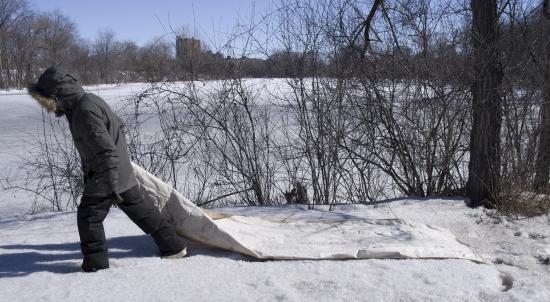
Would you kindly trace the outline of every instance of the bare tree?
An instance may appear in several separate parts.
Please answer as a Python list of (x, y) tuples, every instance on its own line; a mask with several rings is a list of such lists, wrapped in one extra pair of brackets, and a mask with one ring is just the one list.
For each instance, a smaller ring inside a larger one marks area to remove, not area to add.
[(75, 43), (76, 38), (76, 28), (75, 24), (59, 11), (52, 11), (54, 12), (40, 14), (35, 19), (35, 24), (39, 41), (38, 47), (41, 51), (41, 55), (40, 62), (45, 66), (50, 66), (54, 65), (58, 66), (65, 65), (71, 55), (70, 50), (71, 50), (70, 46)]
[(94, 54), (97, 61), (97, 66), (99, 74), (99, 79), (101, 83), (110, 83), (114, 80), (114, 76), (113, 72), (115, 69), (114, 64), (116, 64), (115, 57), (115, 32), (109, 29), (107, 29), (98, 32), (96, 39), (94, 43)]
[(40, 61), (39, 49), (37, 47), (40, 40), (36, 29), (34, 16), (28, 15), (19, 20), (12, 28), (10, 35), (12, 36), (12, 41), (10, 47), (12, 53), (16, 54), (11, 61), (11, 69), (16, 71), (15, 76), (11, 76), (8, 87), (14, 87), (21, 88), (33, 78)]
[(120, 72), (120, 78), (122, 82), (134, 82), (142, 80), (139, 75), (138, 68), (140, 67), (139, 58), (139, 52), (141, 48), (133, 41), (124, 41), (119, 43), (119, 55), (118, 64)]
[(44, 110), (41, 115), (42, 127), (36, 134), (29, 143), (30, 147), (28, 152), (21, 156), (20, 168), (24, 171), (24, 178), (13, 179), (6, 177), (0, 181), (0, 187), (5, 190), (19, 190), (29, 192), (34, 195), (33, 212), (46, 211), (64, 211), (76, 208), (83, 188), (83, 180), (80, 167), (80, 158), (72, 142), (69, 131), (65, 121), (51, 116)]
[(176, 67), (176, 61), (173, 57), (172, 48), (171, 44), (167, 41), (163, 39), (157, 39), (140, 49), (135, 67), (142, 78), (150, 82), (159, 82), (169, 80), (174, 78), (173, 74)]
[[(335, 45), (330, 73), (335, 78), (342, 77), (345, 99), (341, 119), (346, 121), (344, 139), (340, 146), (346, 154), (340, 162), (339, 173), (342, 177), (341, 183), (350, 193), (344, 197), (350, 200), (372, 201), (395, 189), (395, 194), (420, 195), (451, 194), (463, 185), (463, 161), (466, 145), (465, 136), (469, 123), (466, 107), (467, 94), (461, 78), (465, 72), (461, 71), (463, 61), (456, 49), (460, 41), (458, 17), (452, 17), (453, 3), (434, 4), (427, 1), (403, 2), (384, 2), (377, 8), (382, 12), (373, 24), (375, 5), (364, 13), (357, 2), (349, 2), (338, 10), (336, 27), (326, 31)], [(364, 34), (365, 24), (371, 24), (369, 36)], [(363, 43), (362, 47), (353, 46), (358, 41)], [(407, 35), (415, 39), (403, 39)]]
[(189, 99), (188, 106), (195, 125), (200, 126), (200, 133), (215, 151), (216, 155), (212, 167), (221, 178), (221, 185), (230, 188), (234, 192), (239, 194), (247, 204), (265, 205), (271, 203), (273, 168), (270, 144), (270, 115), (268, 109), (260, 104), (254, 97), (255, 93), (247, 88), (241, 79), (237, 78), (222, 82), (221, 86), (213, 91), (214, 101), (205, 102), (200, 99)]
[[(543, 53), (545, 54), (541, 61), (544, 63), (542, 92), (543, 98), (542, 102), (540, 132), (538, 150), (535, 167), (536, 171), (534, 186), (535, 191), (547, 193), (549, 188), (550, 170), (550, 43), (546, 36), (544, 40)], [(550, 32), (550, 0), (544, 0), (543, 5), (543, 14), (544, 18), (542, 21), (544, 27), (542, 30), (547, 36)]]
[(501, 107), (501, 99), (499, 91), (503, 75), (498, 46), (499, 37), (497, 7), (497, 0), (471, 0), (472, 14), (472, 43), (473, 49), (472, 62), (474, 69), (474, 81), (472, 85), (472, 109), (473, 121), (470, 144), (470, 152), (469, 173), (467, 187), (467, 194), (471, 201), (471, 206), (491, 206), (496, 202), (499, 190), (500, 172), (500, 151)]
[(13, 43), (16, 36), (13, 30), (15, 25), (29, 14), (28, 2), (25, 0), (0, 0), (0, 90), (11, 86), (15, 86), (14, 79), (15, 77), (13, 67), (15, 59), (16, 53), (14, 53), (10, 47)]

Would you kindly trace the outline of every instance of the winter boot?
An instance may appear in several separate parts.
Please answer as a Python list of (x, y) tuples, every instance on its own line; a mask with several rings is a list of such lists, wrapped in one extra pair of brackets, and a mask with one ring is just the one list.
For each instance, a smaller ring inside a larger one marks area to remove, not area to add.
[(86, 264), (88, 263), (84, 262), (81, 267), (83, 272), (88, 273), (96, 272), (99, 270), (105, 269), (109, 268), (108, 264), (105, 268), (105, 266), (96, 266), (88, 265)]
[(174, 254), (162, 255), (161, 258), (164, 259), (179, 259), (185, 257), (187, 254), (186, 248), (184, 248), (179, 252)]

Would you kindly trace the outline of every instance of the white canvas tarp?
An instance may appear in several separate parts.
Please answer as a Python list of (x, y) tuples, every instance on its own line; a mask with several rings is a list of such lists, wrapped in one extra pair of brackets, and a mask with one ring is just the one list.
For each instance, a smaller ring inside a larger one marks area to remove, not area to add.
[(214, 220), (204, 211), (192, 203), (181, 194), (165, 183), (135, 164), (134, 171), (144, 196), (158, 206), (164, 216), (175, 225), (178, 234), (192, 240), (214, 247), (234, 251), (260, 259), (353, 259), (376, 258), (447, 258), (467, 259), (478, 262), (484, 262), (465, 245), (459, 242), (452, 233), (442, 228), (395, 219), (370, 219), (352, 218), (290, 221), (286, 220), (271, 220), (263, 218), (231, 215)]

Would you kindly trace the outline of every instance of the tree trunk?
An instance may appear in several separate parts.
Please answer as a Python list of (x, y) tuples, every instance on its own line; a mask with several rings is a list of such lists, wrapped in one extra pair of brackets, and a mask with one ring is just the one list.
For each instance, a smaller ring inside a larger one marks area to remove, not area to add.
[(539, 193), (547, 192), (549, 187), (548, 183), (550, 171), (550, 90), (548, 82), (550, 78), (549, 72), (546, 71), (544, 89), (544, 98), (541, 110), (540, 132), (538, 149), (535, 170), (536, 173), (534, 183), (534, 190)]
[(498, 28), (497, 5), (496, 0), (471, 0), (473, 22), (472, 35), (474, 81), (471, 88), (472, 96), (472, 106), (473, 122), (470, 140), (470, 156), (468, 181), (466, 187), (467, 196), (471, 198), (471, 206), (475, 207), (482, 205), (489, 207), (494, 206), (498, 195), (500, 172), (500, 143), (501, 113), (501, 100), (498, 92), (502, 81), (503, 74), (497, 47), (499, 35)]
[[(550, 60), (550, 42), (545, 42), (545, 56), (543, 59), (543, 63), (545, 64), (544, 79), (542, 87), (543, 91), (543, 102), (541, 108), (541, 115), (538, 150), (535, 168), (534, 190), (539, 193), (547, 193), (549, 189), (550, 167)], [(545, 0), (543, 7), (543, 15), (547, 20), (543, 21), (545, 27), (550, 27), (550, 0)]]

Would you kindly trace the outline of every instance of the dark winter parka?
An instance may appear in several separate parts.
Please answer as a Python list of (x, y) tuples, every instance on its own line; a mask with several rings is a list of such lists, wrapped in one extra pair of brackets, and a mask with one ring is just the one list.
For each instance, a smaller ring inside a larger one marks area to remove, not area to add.
[(57, 105), (56, 116), (66, 115), (74, 143), (80, 155), (85, 185), (83, 195), (94, 197), (105, 197), (115, 193), (121, 193), (126, 191), (137, 184), (129, 158), (125, 137), (122, 131), (123, 123), (113, 112), (105, 101), (94, 94), (86, 93), (74, 77), (64, 71), (51, 67), (44, 72), (34, 87), (42, 96), (54, 99)]

